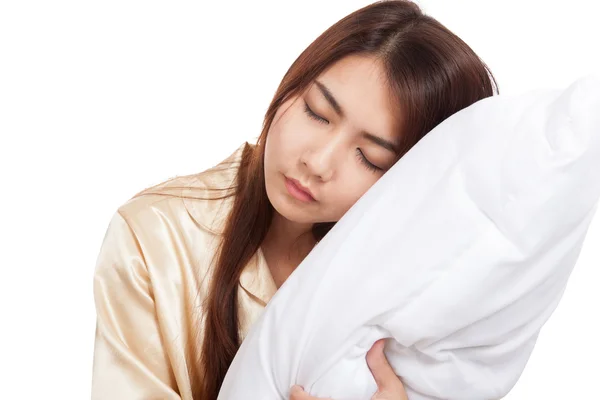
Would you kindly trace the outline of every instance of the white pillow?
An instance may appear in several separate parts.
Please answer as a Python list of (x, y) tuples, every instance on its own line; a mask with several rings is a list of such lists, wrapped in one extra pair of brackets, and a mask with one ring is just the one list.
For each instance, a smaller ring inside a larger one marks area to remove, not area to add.
[(558, 304), (580, 250), (600, 197), (600, 79), (591, 75), (578, 80), (566, 89), (545, 89), (512, 96), (501, 95), (484, 99), (448, 118), (426, 136), (362, 196), (306, 258), (275, 295), (242, 344), (226, 376), (218, 400), (247, 399), (288, 399), (291, 385), (300, 384), (313, 395), (338, 399), (369, 399), (377, 389), (364, 357), (377, 338), (388, 337), (385, 353), (407, 389), (409, 399), (497, 399), (507, 394), (517, 381), (531, 353), (540, 330)]

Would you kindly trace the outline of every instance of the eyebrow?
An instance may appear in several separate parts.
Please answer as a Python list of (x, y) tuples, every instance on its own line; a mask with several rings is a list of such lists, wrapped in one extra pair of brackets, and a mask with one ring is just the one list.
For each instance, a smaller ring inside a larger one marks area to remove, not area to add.
[[(343, 109), (335, 98), (331, 92), (321, 81), (315, 80), (315, 83), (319, 89), (323, 96), (334, 110), (338, 116), (345, 119), (345, 113)], [(366, 139), (377, 145), (386, 149), (396, 154), (400, 152), (397, 143), (392, 142), (368, 132), (364, 131), (361, 131), (361, 136)]]

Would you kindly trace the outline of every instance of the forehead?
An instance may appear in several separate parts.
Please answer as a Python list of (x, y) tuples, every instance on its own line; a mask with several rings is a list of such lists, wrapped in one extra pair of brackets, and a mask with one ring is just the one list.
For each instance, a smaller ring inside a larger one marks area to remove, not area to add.
[[(399, 130), (400, 114), (399, 107), (393, 99), (382, 62), (374, 57), (362, 55), (350, 55), (329, 66), (317, 79), (327, 87), (343, 109), (349, 122), (355, 125), (357, 129), (364, 129), (379, 135), (388, 137), (395, 134)], [(319, 88), (313, 84), (310, 88), (311, 95), (317, 98), (322, 98)]]

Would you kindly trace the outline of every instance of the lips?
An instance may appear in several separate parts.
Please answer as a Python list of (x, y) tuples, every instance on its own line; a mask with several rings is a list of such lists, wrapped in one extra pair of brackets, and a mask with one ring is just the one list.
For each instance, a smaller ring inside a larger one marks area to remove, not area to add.
[(310, 196), (314, 199), (314, 197), (308, 188), (305, 187), (301, 185), (301, 184), (298, 180), (292, 179), (290, 179), (298, 188)]
[(313, 195), (310, 190), (302, 185), (301, 184), (298, 180), (286, 177), (286, 178), (296, 189), (304, 194), (309, 198), (314, 201), (315, 199)]

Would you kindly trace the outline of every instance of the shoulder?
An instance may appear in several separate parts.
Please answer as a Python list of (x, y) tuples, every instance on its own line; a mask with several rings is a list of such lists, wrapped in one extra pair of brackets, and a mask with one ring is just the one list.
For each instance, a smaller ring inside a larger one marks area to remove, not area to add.
[(199, 173), (174, 177), (142, 190), (118, 207), (109, 224), (95, 271), (98, 279), (108, 276), (118, 281), (134, 271), (140, 282), (156, 287), (155, 294), (157, 301), (178, 298), (184, 292), (195, 293), (202, 284), (197, 280), (202, 278), (209, 269), (219, 242), (217, 232), (225, 221), (232, 198), (209, 200), (222, 192), (213, 193), (210, 189), (230, 186), (236, 179), (238, 162), (247, 143), (245, 143), (217, 165)]
[(245, 142), (227, 157), (216, 165), (201, 172), (173, 177), (138, 192), (118, 208), (118, 212), (130, 223), (139, 226), (152, 224), (157, 218), (192, 219), (197, 227), (212, 233), (219, 233), (225, 218), (232, 204), (236, 179), (244, 149), (253, 146)]

